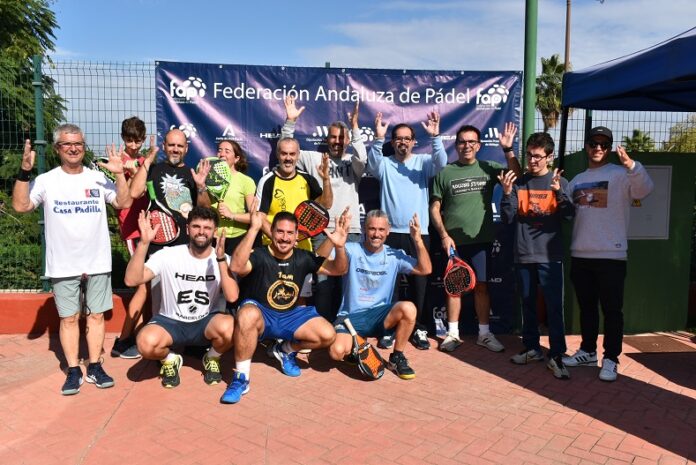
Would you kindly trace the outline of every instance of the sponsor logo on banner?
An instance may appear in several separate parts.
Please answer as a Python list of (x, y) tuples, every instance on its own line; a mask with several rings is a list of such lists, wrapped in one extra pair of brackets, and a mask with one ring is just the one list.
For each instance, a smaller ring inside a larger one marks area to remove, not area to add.
[(324, 138), (328, 136), (329, 131), (327, 126), (318, 126), (314, 127), (316, 128), (312, 135), (313, 138)]
[(479, 109), (498, 110), (502, 108), (502, 105), (506, 103), (509, 95), (509, 92), (506, 86), (502, 84), (494, 84), (493, 86), (483, 89), (477, 89), (476, 94), (476, 108)]
[(170, 96), (174, 98), (179, 103), (190, 103), (196, 99), (204, 97), (206, 94), (207, 86), (200, 77), (191, 76), (181, 82), (174, 79), (170, 80), (169, 90)]
[(197, 130), (195, 126), (191, 123), (183, 123), (178, 126), (172, 124), (169, 129), (178, 129), (182, 131), (186, 136), (189, 140), (197, 137)]
[(232, 124), (228, 123), (225, 127), (221, 135), (216, 137), (215, 140), (219, 142), (227, 140), (237, 141), (237, 142), (242, 140), (242, 138), (238, 137)]
[(375, 137), (375, 135), (374, 130), (370, 127), (366, 127), (364, 126), (359, 128), (359, 133), (361, 138), (364, 143), (373, 142)]
[(499, 138), (499, 132), (498, 128), (493, 127), (489, 127), (486, 131), (481, 134), (481, 144), (485, 146), (491, 147), (495, 147), (500, 146), (498, 136)]
[(281, 133), (277, 132), (261, 132), (263, 133), (259, 133), (259, 138), (264, 139), (278, 139), (281, 137)]

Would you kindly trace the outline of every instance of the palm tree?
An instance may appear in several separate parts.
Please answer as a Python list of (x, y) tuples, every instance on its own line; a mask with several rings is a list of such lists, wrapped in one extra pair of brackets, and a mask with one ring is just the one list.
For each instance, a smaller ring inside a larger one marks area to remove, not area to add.
[(650, 152), (655, 150), (655, 142), (650, 136), (648, 132), (644, 132), (639, 129), (634, 129), (631, 136), (632, 137), (624, 136), (623, 141), (623, 145), (626, 150), (631, 153), (638, 152)]
[(562, 79), (565, 68), (564, 62), (561, 61), (559, 54), (555, 54), (548, 58), (541, 57), (542, 73), (536, 78), (536, 108), (541, 114), (544, 126), (544, 132), (548, 132), (548, 129), (556, 126), (561, 113), (561, 101)]

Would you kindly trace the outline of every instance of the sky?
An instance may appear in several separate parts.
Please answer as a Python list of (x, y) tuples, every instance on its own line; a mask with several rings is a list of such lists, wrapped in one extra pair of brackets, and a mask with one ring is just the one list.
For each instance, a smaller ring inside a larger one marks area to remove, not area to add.
[[(262, 0), (253, 2), (210, 0), (187, 1), (177, 0), (55, 0), (51, 7), (57, 16), (55, 60), (152, 62), (157, 60), (229, 64), (306, 66), (324, 67), (327, 61), (334, 67), (448, 70), (523, 70), (525, 0), (402, 0), (327, 2)], [(629, 54), (663, 41), (695, 26), (696, 0), (572, 0), (571, 64), (577, 70)], [(564, 52), (566, 0), (538, 0), (538, 58)]]

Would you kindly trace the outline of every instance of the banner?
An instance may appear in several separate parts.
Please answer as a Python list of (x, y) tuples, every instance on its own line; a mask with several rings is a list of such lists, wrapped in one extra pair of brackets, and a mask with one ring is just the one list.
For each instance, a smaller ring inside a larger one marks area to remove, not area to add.
[(428, 137), (421, 124), (432, 110), (441, 114), (440, 131), (451, 162), (457, 158), (454, 143), (457, 128), (466, 123), (481, 129), (482, 143), (478, 158), (504, 162), (504, 156), (499, 146), (498, 133), (509, 120), (519, 125), (522, 76), (520, 71), (473, 72), (319, 68), (181, 63), (158, 61), (156, 65), (156, 95), (157, 129), (160, 144), (168, 129), (179, 128), (187, 134), (190, 145), (186, 163), (194, 167), (199, 158), (215, 154), (217, 143), (222, 140), (236, 140), (246, 152), (250, 163), (249, 175), (257, 180), (267, 168), (275, 164), (274, 150), (285, 118), (284, 98), (290, 94), (298, 98), (297, 106), (307, 106), (296, 126), (295, 135), (304, 150), (320, 150), (328, 130), (327, 126), (337, 120), (347, 121), (347, 113), (352, 111), (355, 101), (360, 100), (360, 132), (368, 148), (374, 138), (374, 119), (379, 111), (392, 128), (397, 123), (409, 123), (415, 130), (418, 141), (414, 153), (429, 152)]

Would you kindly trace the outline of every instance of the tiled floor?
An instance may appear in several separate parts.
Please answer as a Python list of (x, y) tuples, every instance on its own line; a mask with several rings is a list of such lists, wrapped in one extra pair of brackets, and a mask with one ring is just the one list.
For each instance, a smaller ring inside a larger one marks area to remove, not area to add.
[[(413, 381), (402, 381), (391, 372), (375, 383), (361, 380), (355, 367), (331, 362), (324, 351), (301, 357), (302, 377), (284, 377), (276, 363), (259, 350), (253, 361), (251, 390), (238, 405), (222, 405), (217, 402), (225, 385), (207, 386), (202, 382), (200, 359), (185, 356), (181, 386), (171, 390), (160, 387), (157, 362), (106, 359), (105, 368), (116, 380), (116, 387), (102, 391), (86, 383), (77, 396), (63, 397), (59, 391), (65, 376), (60, 370), (62, 355), (57, 337), (0, 336), (0, 464), (207, 464), (425, 464), (558, 464), (673, 464), (696, 463), (696, 352), (642, 353), (625, 343), (618, 382), (605, 384), (597, 379), (598, 368), (572, 368), (570, 381), (555, 380), (542, 362), (522, 367), (511, 364), (508, 358), (520, 348), (517, 337), (501, 337), (508, 350), (499, 355), (475, 345), (473, 337), (452, 354), (408, 348), (406, 353), (418, 375)], [(691, 335), (670, 334), (676, 341), (696, 349)], [(223, 357), (225, 379), (231, 377), (232, 357)], [(572, 352), (580, 345), (578, 336), (568, 336), (568, 346)], [(111, 348), (114, 334), (108, 334), (106, 348)]]

